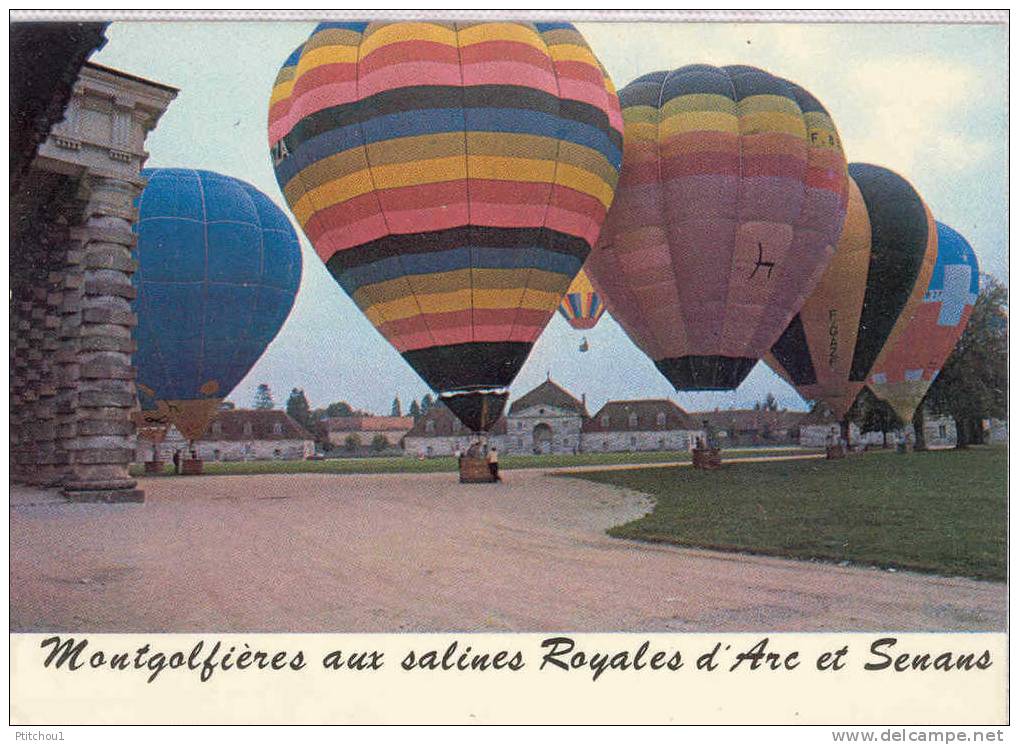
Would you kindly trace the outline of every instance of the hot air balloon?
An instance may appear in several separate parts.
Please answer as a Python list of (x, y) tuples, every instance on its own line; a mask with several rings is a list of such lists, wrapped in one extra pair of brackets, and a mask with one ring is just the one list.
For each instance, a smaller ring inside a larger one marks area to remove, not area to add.
[(285, 62), (272, 92), (269, 117), (269, 140), (277, 179), (291, 209), (332, 275), (382, 334), (472, 432), (486, 431), (499, 418), (510, 385), (588, 254), (613, 197), (621, 161), (622, 124), (615, 90), (579, 33), (568, 23), (417, 23), (322, 23)]
[(963, 236), (943, 223), (937, 223), (937, 256), (931, 279), (922, 298), (911, 317), (906, 319), (901, 332), (870, 372), (867, 384), (878, 398), (887, 402), (903, 421), (910, 422), (927, 391), (964, 331), (979, 291), (979, 271), (976, 255)]
[(831, 257), (844, 220), (848, 190), (845, 159), (835, 126), (820, 102), (798, 85), (755, 68), (694, 65), (639, 77), (620, 92), (626, 135), (623, 169), (616, 197), (600, 238), (585, 268), (614, 318), (678, 390), (722, 390), (736, 388), (781, 333), (819, 279)]
[(301, 277), (300, 247), (294, 229), (281, 209), (254, 187), (238, 179), (203, 170), (168, 168), (142, 171), (148, 182), (137, 202), (138, 270), (134, 273), (137, 351), (134, 357), (141, 410), (140, 426), (151, 427), (173, 424), (189, 442), (201, 438), (221, 402), (253, 366), (281, 328), (292, 307)]
[(851, 178), (849, 209), (836, 254), (817, 287), (772, 348), (766, 360), (775, 371), (793, 385), (804, 399), (823, 401), (841, 422), (861, 391), (884, 350), (895, 344), (907, 319), (913, 315), (930, 281), (937, 252), (936, 225), (921, 197), (904, 178), (885, 168), (856, 162), (848, 167)]
[(577, 275), (568, 289), (565, 297), (559, 306), (559, 311), (573, 329), (586, 330), (594, 328), (604, 313), (605, 307), (600, 297), (593, 287), (585, 272), (581, 270)]

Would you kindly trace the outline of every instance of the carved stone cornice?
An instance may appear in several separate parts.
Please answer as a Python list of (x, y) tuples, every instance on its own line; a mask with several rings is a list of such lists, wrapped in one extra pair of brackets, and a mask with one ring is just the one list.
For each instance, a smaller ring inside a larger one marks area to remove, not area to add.
[(65, 110), (64, 119), (53, 127), (49, 135), (39, 148), (33, 167), (79, 178), (87, 174), (138, 182), (138, 175), (148, 156), (144, 144), (148, 132), (154, 128), (169, 104), (177, 95), (177, 89), (88, 62), (82, 67)]

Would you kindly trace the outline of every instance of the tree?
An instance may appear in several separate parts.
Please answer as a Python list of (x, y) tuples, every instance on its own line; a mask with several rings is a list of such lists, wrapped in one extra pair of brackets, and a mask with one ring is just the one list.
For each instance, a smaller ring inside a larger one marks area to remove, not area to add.
[(433, 407), (434, 401), (431, 394), (425, 394), (421, 401), (421, 415), (427, 414), (429, 410)]
[(412, 400), (412, 402), (409, 408), (408, 413), (414, 420), (416, 423), (421, 415), (421, 410), (419, 404), (416, 400)]
[(402, 417), (402, 409), (400, 399), (397, 395), (392, 402), (391, 411), (391, 416), (396, 417)]
[(386, 437), (381, 434), (376, 434), (372, 440), (371, 445), (371, 450), (377, 453), (384, 451), (389, 447), (389, 443)]
[(971, 444), (980, 444), (983, 439), (983, 419), (1005, 417), (1007, 412), (1008, 358), (1008, 329), (1007, 324), (1008, 292), (1004, 285), (988, 275), (982, 275), (981, 288), (965, 331), (920, 405), (930, 411), (947, 414), (956, 421), (957, 447), (964, 448)]
[(267, 383), (262, 383), (258, 385), (254, 398), (253, 408), (258, 409), (270, 409), (274, 408), (274, 403), (270, 387)]
[(860, 424), (861, 432), (881, 432), (883, 436), (883, 447), (887, 447), (887, 433), (902, 429), (905, 424), (888, 403), (877, 398), (868, 388), (864, 388), (854, 403), (854, 412)]
[(293, 388), (286, 404), (286, 411), (288, 415), (306, 429), (310, 430), (313, 428), (314, 422), (308, 402), (303, 389)]
[(353, 433), (346, 437), (344, 443), (345, 449), (349, 452), (354, 452), (360, 448), (362, 444), (360, 436)]
[(344, 401), (338, 401), (337, 403), (331, 404), (325, 408), (325, 415), (328, 417), (354, 417), (354, 409)]

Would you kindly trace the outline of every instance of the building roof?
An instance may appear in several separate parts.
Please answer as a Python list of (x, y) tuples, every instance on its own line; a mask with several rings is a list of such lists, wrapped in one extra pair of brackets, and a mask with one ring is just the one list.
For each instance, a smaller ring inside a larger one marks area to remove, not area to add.
[(706, 412), (690, 412), (689, 416), (699, 425), (705, 420), (715, 429), (738, 433), (742, 432), (763, 431), (764, 429), (777, 430), (787, 429), (799, 426), (807, 415), (807, 412), (788, 411), (784, 410), (776, 411), (749, 409), (731, 409)]
[(414, 425), (413, 417), (407, 416), (398, 417), (392, 416), (381, 416), (358, 415), (345, 417), (333, 417), (322, 420), (327, 432), (376, 432), (409, 431)]
[[(406, 437), (443, 437), (466, 436), (472, 435), (471, 431), (464, 425), (460, 421), (445, 404), (440, 401), (434, 404), (426, 414), (422, 415), (409, 431)], [(488, 434), (497, 435), (506, 434), (506, 417), (500, 417)]]
[[(305, 429), (283, 411), (275, 409), (236, 409), (232, 410), (220, 410), (201, 440), (206, 441), (294, 440), (314, 440), (314, 436)], [(275, 433), (275, 424), (280, 424), (281, 433)], [(245, 424), (250, 424), (250, 433), (245, 433)]]
[(585, 418), (589, 416), (584, 402), (576, 398), (549, 378), (548, 379), (512, 403), (508, 412), (511, 415), (530, 407), (543, 405), (573, 411)]
[[(694, 430), (699, 428), (699, 423), (693, 420), (684, 410), (671, 400), (664, 399), (609, 401), (590, 419), (583, 424), (582, 431), (586, 432)], [(663, 422), (659, 415), (664, 415)]]

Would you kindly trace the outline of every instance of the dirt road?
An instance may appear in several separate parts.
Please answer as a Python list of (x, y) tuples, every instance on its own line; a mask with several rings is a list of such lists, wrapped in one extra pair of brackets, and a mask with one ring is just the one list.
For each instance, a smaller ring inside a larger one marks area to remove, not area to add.
[(603, 530), (647, 512), (647, 497), (582, 480), (557, 478), (538, 472), (510, 471), (502, 485), (459, 485), (452, 474), (235, 476), (143, 479), (144, 505), (74, 505), (47, 493), (13, 486), (11, 510), (11, 625), (13, 631), (216, 631), (371, 632), (416, 631), (742, 631), (1005, 630), (1005, 584), (649, 545), (608, 538)]

